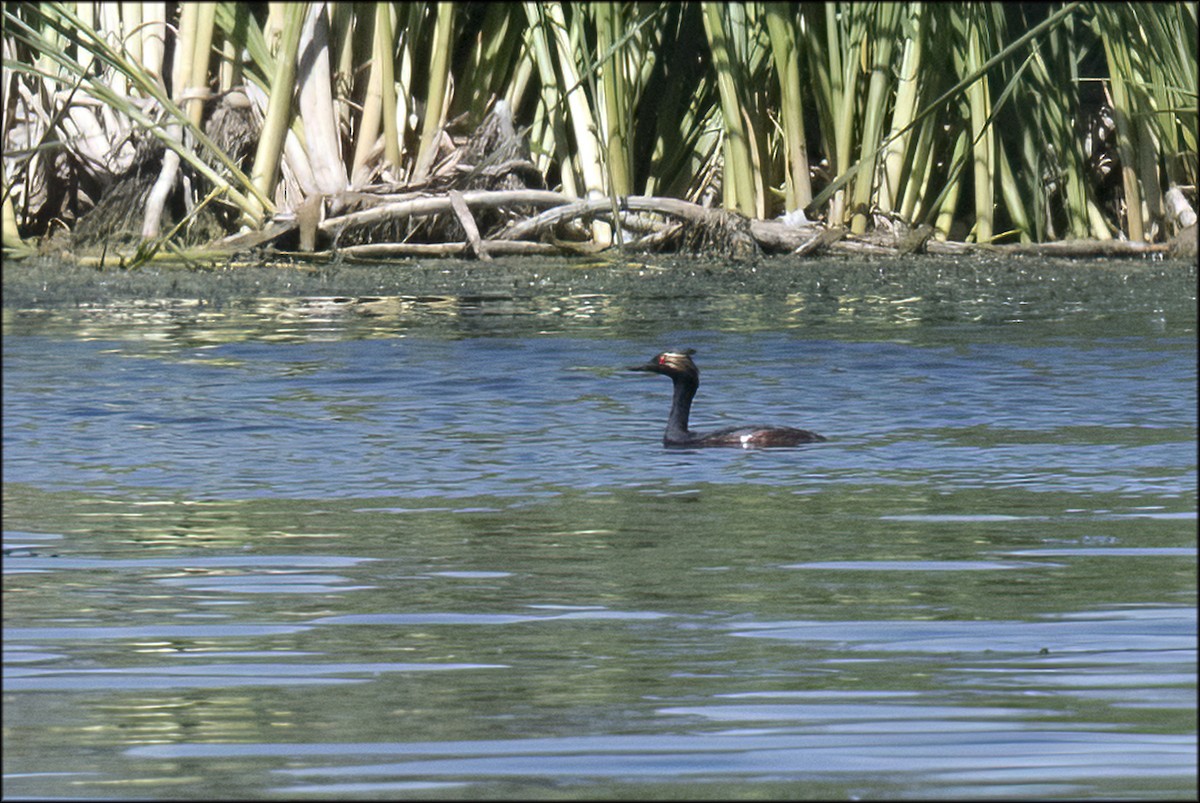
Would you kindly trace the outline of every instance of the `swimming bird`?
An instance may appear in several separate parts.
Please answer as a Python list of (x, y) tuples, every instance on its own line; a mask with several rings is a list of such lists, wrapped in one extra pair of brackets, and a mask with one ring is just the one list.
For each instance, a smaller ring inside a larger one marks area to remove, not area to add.
[(789, 427), (758, 425), (729, 427), (706, 433), (698, 433), (688, 430), (688, 421), (692, 402), (699, 386), (699, 370), (692, 358), (695, 349), (661, 352), (644, 365), (630, 366), (628, 370), (656, 373), (671, 377), (673, 384), (673, 399), (663, 440), (664, 447), (705, 447), (722, 446), (748, 448), (785, 447), (825, 441), (823, 436), (806, 430)]

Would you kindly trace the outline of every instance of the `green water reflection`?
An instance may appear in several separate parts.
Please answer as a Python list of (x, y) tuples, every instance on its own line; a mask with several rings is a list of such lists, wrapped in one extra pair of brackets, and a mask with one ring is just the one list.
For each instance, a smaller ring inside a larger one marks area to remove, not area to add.
[[(100, 666), (167, 679), (163, 689), (131, 677), (64, 693), (6, 691), (6, 772), (64, 766), (102, 778), (127, 778), (158, 796), (207, 794), (214, 775), (227, 778), (222, 794), (257, 795), (282, 781), (273, 770), (332, 761), (255, 755), (260, 744), (392, 744), (475, 744), (483, 740), (532, 740), (594, 734), (706, 733), (729, 715), (771, 729), (826, 718), (833, 702), (887, 721), (890, 706), (944, 707), (953, 723), (956, 717), (1026, 723), (1022, 728), (1166, 735), (1195, 733), (1188, 658), (1168, 635), (1121, 638), (1098, 650), (1086, 622), (1071, 635), (1055, 635), (1061, 612), (1195, 605), (1194, 521), (1186, 503), (1131, 495), (966, 489), (946, 494), (892, 487), (842, 487), (811, 494), (747, 484), (562, 493), (533, 502), (490, 497), (461, 499), (279, 500), (135, 503), (7, 485), (4, 502), (10, 543), (32, 530), (25, 549), (7, 557), (5, 614), (11, 642), (57, 655), (55, 666)], [(936, 626), (950, 648), (871, 647), (854, 628), (878, 621)], [(1134, 763), (1128, 773), (1089, 782), (1090, 793), (1174, 796), (1195, 789), (1188, 777), (1144, 778)], [(158, 761), (122, 753), (140, 745), (246, 744), (249, 755)], [(575, 794), (634, 795), (671, 788), (702, 792), (684, 774), (674, 787), (619, 779), (575, 788)], [(5, 783), (16, 794), (38, 790), (106, 794), (86, 777)], [(814, 786), (843, 796), (852, 789), (882, 795), (933, 787), (857, 777), (846, 783)], [(472, 796), (543, 795), (541, 783), (474, 781), (459, 792)], [(752, 637), (792, 623), (841, 623), (833, 638)], [(791, 796), (795, 788), (764, 776), (756, 794)], [(1014, 649), (1010, 630), (1020, 624), (1045, 629)], [(287, 578), (291, 591), (256, 593), (264, 581)], [(127, 636), (91, 632), (94, 625), (146, 629)], [(38, 627), (62, 629), (59, 637), (22, 637)], [(238, 625), (284, 625), (272, 634)]]
[[(572, 490), (535, 502), (501, 498), (431, 499), (181, 501), (146, 504), (5, 486), (6, 529), (61, 532), (73, 552), (114, 559), (207, 554), (312, 554), (374, 559), (353, 570), (419, 577), (431, 572), (501, 572), (506, 576), (451, 584), (459, 610), (509, 612), (531, 604), (600, 605), (626, 610), (667, 610), (676, 615), (753, 613), (760, 618), (875, 618), (891, 616), (1018, 618), (1108, 603), (1186, 602), (1195, 591), (1193, 566), (1174, 557), (1107, 558), (1088, 552), (1068, 561), (1059, 557), (999, 571), (806, 573), (780, 568), (788, 564), (840, 561), (997, 561), (1013, 550), (1130, 547), (1145, 549), (1194, 546), (1194, 520), (1190, 499), (1167, 504), (1155, 495), (1050, 492), (1015, 489), (962, 489), (944, 493), (905, 487), (825, 487), (817, 494), (750, 484), (674, 488), (650, 487), (591, 492)], [(421, 586), (404, 584), (404, 611), (445, 610), (447, 599), (424, 600)], [(283, 599), (274, 601), (298, 616), (311, 601)], [(387, 588), (372, 592), (387, 610)], [(29, 611), (50, 611), (43, 600)], [(1163, 599), (1169, 587), (1179, 600)], [(1121, 568), (1134, 561), (1138, 572)]]

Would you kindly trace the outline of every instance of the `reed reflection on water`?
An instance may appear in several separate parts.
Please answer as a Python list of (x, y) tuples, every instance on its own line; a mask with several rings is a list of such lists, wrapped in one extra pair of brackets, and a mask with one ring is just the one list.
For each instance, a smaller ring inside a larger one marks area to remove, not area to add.
[[(1195, 796), (1195, 289), (1168, 272), (1089, 284), (1077, 270), (1038, 279), (1000, 264), (967, 277), (831, 265), (765, 294), (769, 264), (753, 274), (651, 272), (617, 292), (591, 286), (577, 267), (545, 269), (543, 277), (429, 273), (406, 296), (339, 296), (6, 309), (4, 346), (5, 796), (22, 797), (400, 796), (499, 797)], [(705, 375), (692, 418), (697, 429), (763, 421), (814, 429), (830, 442), (774, 451), (662, 449), (670, 387), (620, 370), (664, 348), (697, 347)]]

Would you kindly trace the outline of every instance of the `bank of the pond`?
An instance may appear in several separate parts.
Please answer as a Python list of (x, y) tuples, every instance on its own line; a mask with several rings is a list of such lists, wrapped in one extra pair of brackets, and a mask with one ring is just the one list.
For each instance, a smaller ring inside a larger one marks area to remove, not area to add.
[(387, 263), (304, 264), (195, 269), (159, 264), (136, 270), (102, 269), (41, 258), (8, 264), (3, 272), (3, 305), (6, 310), (92, 306), (116, 302), (154, 303), (179, 300), (216, 308), (240, 300), (262, 298), (322, 298), (350, 306), (379, 297), (492, 301), (548, 296), (614, 295), (630, 298), (708, 298), (737, 295), (797, 304), (850, 304), (862, 300), (922, 307), (929, 315), (951, 303), (966, 301), (1001, 312), (1011, 306), (1025, 314), (1041, 300), (1086, 305), (1091, 312), (1126, 311), (1133, 293), (1143, 305), (1147, 292), (1165, 308), (1196, 308), (1197, 268), (1195, 261), (1152, 257), (1082, 260), (1028, 256), (986, 255), (969, 257), (827, 258), (772, 257), (746, 261), (669, 257), (615, 259), (512, 257), (487, 262), (450, 259), (399, 260)]

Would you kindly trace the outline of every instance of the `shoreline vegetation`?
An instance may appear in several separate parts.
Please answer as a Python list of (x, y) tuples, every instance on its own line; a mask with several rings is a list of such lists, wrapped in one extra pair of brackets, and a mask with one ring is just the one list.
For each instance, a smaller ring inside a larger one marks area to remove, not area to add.
[(1195, 3), (561, 3), (5, 3), (3, 7), (3, 243), (5, 256), (54, 255), (84, 264), (130, 268), (161, 260), (193, 264), (450, 256), (489, 260), (496, 256), (656, 252), (747, 258), (762, 254), (1036, 253), (1053, 256), (1196, 255), (1197, 151), (1197, 7)]

